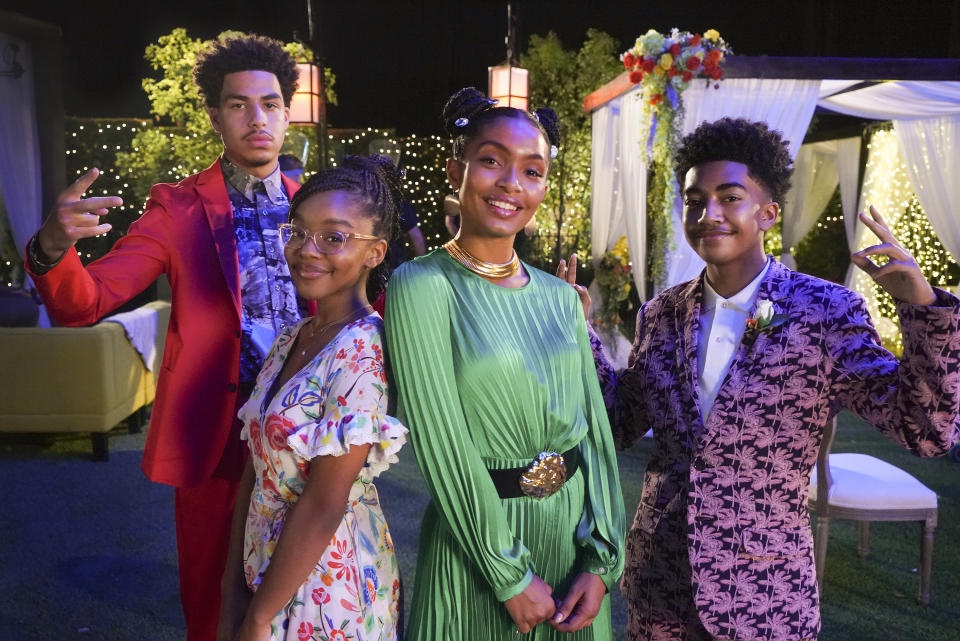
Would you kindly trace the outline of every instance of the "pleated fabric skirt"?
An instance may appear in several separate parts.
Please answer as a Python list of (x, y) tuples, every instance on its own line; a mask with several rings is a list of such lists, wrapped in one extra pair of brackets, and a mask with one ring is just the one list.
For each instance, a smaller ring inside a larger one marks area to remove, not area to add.
[[(424, 516), (420, 536), (415, 584), (409, 625), (404, 637), (405, 641), (517, 641), (516, 628), (505, 606), (497, 598), (455, 539), (432, 501)], [(552, 587), (554, 598), (562, 598), (578, 570), (575, 532), (584, 508), (584, 479), (580, 470), (559, 491), (546, 499), (524, 497), (501, 500), (514, 533), (531, 552), (534, 572)], [(539, 625), (528, 634), (518, 636), (525, 641), (608, 641), (612, 639), (610, 616), (610, 599), (608, 594), (592, 625), (575, 633), (558, 632), (547, 623)]]

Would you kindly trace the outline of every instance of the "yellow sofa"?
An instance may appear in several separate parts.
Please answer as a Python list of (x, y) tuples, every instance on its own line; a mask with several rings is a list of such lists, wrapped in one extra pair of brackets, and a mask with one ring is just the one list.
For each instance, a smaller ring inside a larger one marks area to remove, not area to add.
[[(89, 327), (75, 328), (0, 327), (0, 432), (55, 433), (90, 432), (95, 460), (108, 459), (107, 432), (136, 411), (132, 430), (141, 428), (145, 407), (153, 401), (156, 384), (155, 375), (145, 368), (139, 355), (128, 341), (123, 326), (115, 322), (101, 322)], [(160, 363), (169, 319), (170, 303), (156, 300), (145, 306), (158, 311), (156, 370)]]

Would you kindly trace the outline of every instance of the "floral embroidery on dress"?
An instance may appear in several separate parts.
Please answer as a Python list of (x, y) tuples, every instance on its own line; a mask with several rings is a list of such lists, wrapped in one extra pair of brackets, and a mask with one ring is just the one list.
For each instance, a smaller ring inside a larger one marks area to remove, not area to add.
[(310, 460), (317, 456), (338, 456), (347, 452), (351, 445), (372, 444), (365, 464), (353, 484), (343, 520), (307, 580), (273, 621), (273, 638), (313, 641), (397, 639), (399, 612), (399, 572), (389, 531), (372, 481), (392, 463), (406, 439), (407, 428), (386, 413), (387, 391), (382, 345), (382, 319), (372, 315), (349, 324), (305, 368), (291, 377), (271, 400), (264, 397), (281, 369), (302, 323), (279, 335), (259, 376), (252, 396), (239, 412), (244, 425), (241, 436), (248, 441), (257, 479), (250, 501), (244, 544), (244, 570), (247, 583), (255, 590), (269, 564), (286, 515), (305, 487)]

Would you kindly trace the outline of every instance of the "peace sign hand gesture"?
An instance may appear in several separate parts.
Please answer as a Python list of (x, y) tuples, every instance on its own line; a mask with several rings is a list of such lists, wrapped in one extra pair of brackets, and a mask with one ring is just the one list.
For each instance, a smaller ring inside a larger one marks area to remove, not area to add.
[(41, 251), (49, 261), (53, 262), (74, 245), (79, 239), (96, 236), (108, 231), (113, 227), (108, 223), (101, 223), (100, 217), (110, 212), (109, 208), (123, 205), (123, 200), (118, 197), (102, 197), (82, 198), (83, 194), (99, 176), (99, 169), (91, 168), (60, 194), (53, 210), (44, 223), (37, 235), (36, 240)]
[[(896, 300), (915, 305), (932, 305), (936, 300), (936, 295), (924, 276), (914, 258), (893, 236), (883, 218), (875, 207), (871, 205), (869, 217), (864, 211), (859, 214), (861, 220), (882, 242), (851, 254), (851, 261), (864, 271)], [(879, 266), (871, 260), (868, 256), (886, 256), (889, 260), (885, 265)]]
[(591, 299), (587, 288), (576, 283), (577, 267), (578, 258), (576, 254), (571, 254), (568, 264), (565, 260), (561, 259), (557, 269), (557, 277), (565, 281), (573, 287), (577, 292), (580, 298), (585, 318), (588, 324), (590, 323)]

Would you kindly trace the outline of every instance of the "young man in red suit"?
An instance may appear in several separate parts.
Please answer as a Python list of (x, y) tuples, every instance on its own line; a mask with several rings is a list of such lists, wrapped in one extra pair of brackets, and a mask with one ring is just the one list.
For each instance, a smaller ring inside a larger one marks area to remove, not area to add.
[[(925, 457), (944, 454), (956, 438), (960, 395), (960, 302), (950, 294), (931, 288), (911, 255), (897, 242), (874, 207), (859, 219), (881, 240), (879, 244), (851, 255), (852, 261), (895, 298), (905, 345), (901, 360), (882, 347), (862, 297), (841, 286), (790, 270), (763, 252), (763, 237), (776, 221), (790, 180), (791, 160), (781, 136), (761, 123), (727, 119), (703, 124), (683, 140), (675, 158), (684, 201), (683, 220), (686, 239), (707, 264), (701, 277), (667, 290), (645, 304), (638, 314), (635, 339), (627, 369), (615, 373), (594, 336), (594, 353), (617, 445), (627, 448), (652, 427), (655, 447), (647, 466), (640, 505), (628, 536), (622, 590), (628, 601), (628, 638), (635, 640), (815, 640), (820, 628), (819, 601), (806, 499), (825, 424), (842, 408), (850, 409), (907, 448)], [(882, 267), (872, 257), (887, 257)]]
[(235, 412), (249, 394), (266, 353), (278, 331), (300, 319), (305, 310), (297, 297), (284, 260), (276, 225), (286, 221), (289, 199), (300, 185), (282, 176), (277, 160), (289, 121), (289, 105), (297, 85), (296, 64), (278, 42), (258, 35), (217, 41), (197, 57), (194, 75), (213, 127), (222, 136), (223, 155), (207, 169), (178, 183), (154, 185), (142, 216), (105, 256), (84, 268), (74, 247), (77, 240), (103, 233), (111, 227), (99, 218), (123, 202), (117, 197), (81, 198), (99, 174), (93, 168), (62, 193), (56, 207), (27, 246), (27, 267), (54, 321), (66, 325), (89, 325), (141, 291), (162, 274), (167, 274), (172, 290), (171, 317), (142, 466), (149, 479), (174, 486), (181, 597), (187, 623), (187, 641), (214, 641), (216, 633), (221, 577), (224, 569), (233, 504), (245, 456)]

